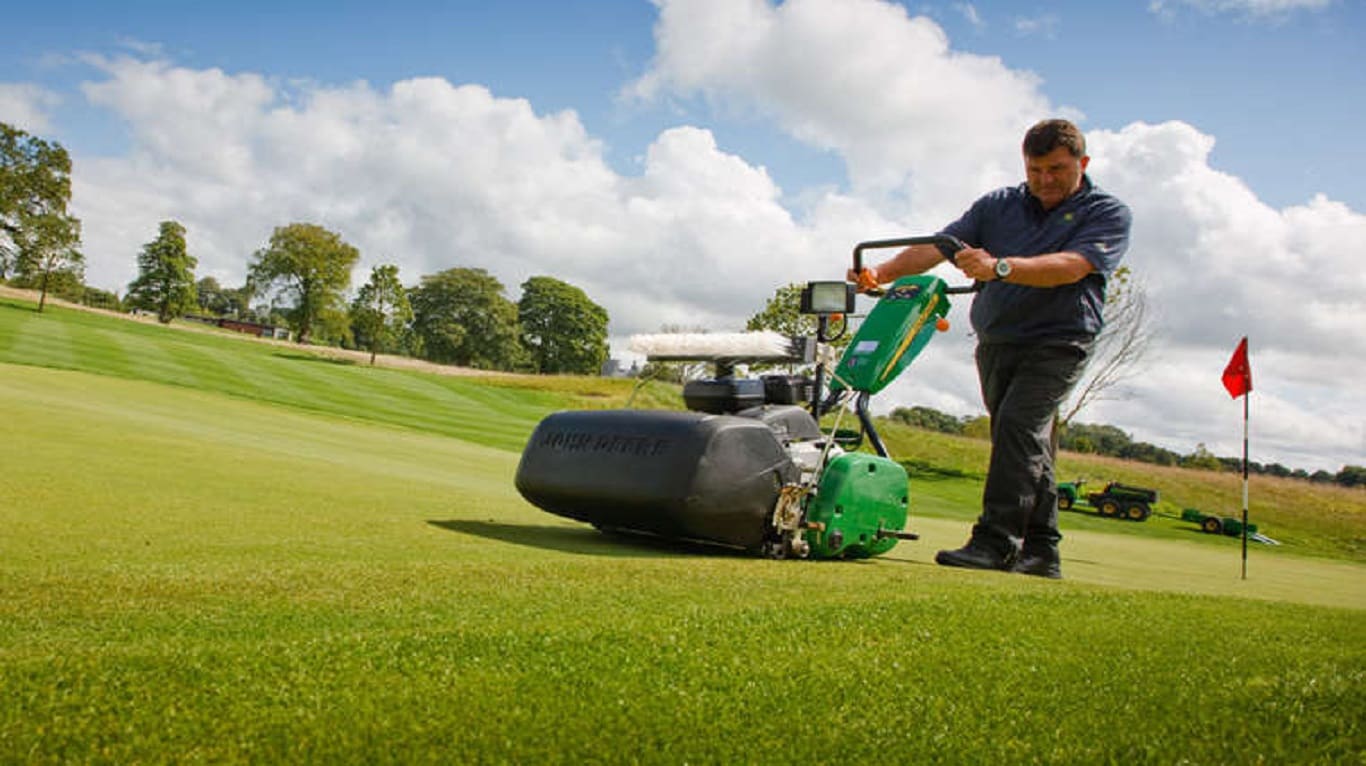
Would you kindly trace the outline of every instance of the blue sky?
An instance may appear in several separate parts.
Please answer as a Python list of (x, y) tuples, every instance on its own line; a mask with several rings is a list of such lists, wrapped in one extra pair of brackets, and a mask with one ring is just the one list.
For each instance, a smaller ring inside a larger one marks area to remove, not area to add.
[[(1363, 147), (1366, 4), (1358, 0), (1141, 0), (1137, 2), (893, 2), (889, 0), (562, 0), (558, 2), (249, 2), (216, 5), (160, 1), (8, 3), (0, 67), (0, 119), (63, 143), (73, 153), (73, 211), (82, 219), (88, 283), (120, 291), (135, 276), (137, 251), (167, 218), (184, 223), (199, 275), (241, 285), (249, 259), (275, 226), (302, 219), (336, 230), (363, 253), (356, 283), (378, 263), (396, 263), (405, 282), (457, 265), (486, 268), (515, 293), (527, 276), (549, 274), (578, 285), (609, 310), (615, 350), (631, 335), (670, 325), (734, 331), (782, 284), (841, 275), (853, 242), (936, 230), (988, 188), (1020, 181), (1018, 141), (1024, 127), (1045, 116), (1074, 115), (1089, 135), (1094, 180), (1129, 203), (1136, 217), (1129, 264), (1153, 306), (1155, 350), (1145, 371), (1084, 416), (1185, 454), (1201, 444), (1224, 456), (1240, 451), (1242, 409), (1224, 395), (1217, 376), (1242, 334), (1251, 337), (1254, 377), (1254, 460), (1329, 471), (1366, 461), (1366, 272), (1358, 263), (1366, 244), (1366, 152)], [(965, 322), (960, 322), (881, 398), (881, 408), (918, 403), (961, 415), (981, 412)]]
[[(189, 4), (168, 1), (15, 3), (5, 13), (16, 33), (0, 51), (0, 77), (69, 87), (90, 74), (77, 64), (56, 64), (57, 58), (83, 52), (113, 54), (147, 45), (183, 65), (339, 84), (362, 79), (378, 86), (423, 74), (486, 85), (498, 96), (528, 98), (538, 111), (575, 110), (593, 132), (608, 141), (609, 158), (623, 171), (661, 128), (702, 112), (722, 143), (767, 168), (785, 188), (841, 181), (839, 160), (786, 138), (761, 120), (709, 112), (703, 104), (675, 103), (668, 109), (621, 105), (620, 87), (645, 69), (653, 54), (654, 7), (646, 0), (503, 0), (499, 2), (250, 2)], [(1138, 121), (1183, 120), (1217, 137), (1211, 163), (1246, 180), (1261, 198), (1276, 206), (1302, 202), (1320, 192), (1366, 210), (1366, 151), (1359, 140), (1366, 113), (1366, 2), (1340, 0), (1260, 14), (1234, 8), (1217, 13), (1174, 1), (1158, 13), (1146, 2), (1075, 2), (902, 2), (911, 13), (926, 13), (942, 25), (956, 50), (1001, 58), (1008, 67), (1036, 72), (1053, 102), (1081, 109), (1088, 125), (1111, 127)], [(118, 126), (68, 101), (57, 113), (53, 133), (74, 148), (117, 150)]]

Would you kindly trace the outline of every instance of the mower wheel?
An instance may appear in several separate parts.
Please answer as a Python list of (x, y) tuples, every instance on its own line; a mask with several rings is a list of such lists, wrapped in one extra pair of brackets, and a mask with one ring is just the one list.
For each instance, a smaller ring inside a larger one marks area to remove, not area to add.
[(1119, 516), (1121, 508), (1118, 502), (1112, 499), (1106, 499), (1101, 501), (1097, 507), (1100, 515), (1109, 518), (1115, 518)]
[(1061, 510), (1069, 510), (1073, 507), (1074, 503), (1073, 499), (1067, 495), (1063, 495), (1058, 498), (1058, 508)]
[(1129, 520), (1138, 522), (1145, 521), (1149, 516), (1151, 512), (1149, 507), (1145, 504), (1139, 503), (1131, 503), (1125, 507), (1125, 514)]
[(1212, 534), (1217, 534), (1222, 532), (1222, 522), (1218, 518), (1210, 516), (1204, 519), (1201, 523), (1201, 527), (1204, 532)]

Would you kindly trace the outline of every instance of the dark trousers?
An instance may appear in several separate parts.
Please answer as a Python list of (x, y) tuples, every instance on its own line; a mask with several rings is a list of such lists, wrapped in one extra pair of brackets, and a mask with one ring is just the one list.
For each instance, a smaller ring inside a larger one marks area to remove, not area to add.
[(1055, 553), (1061, 535), (1058, 529), (1057, 488), (1053, 464), (1052, 431), (1059, 406), (1081, 374), (1090, 349), (1087, 343), (1008, 344), (982, 343), (977, 346), (976, 357), (982, 394), (990, 417), (992, 447), (988, 473), (983, 496), (983, 511), (973, 529), (973, 541), (1009, 556), (1022, 550), (1032, 554)]

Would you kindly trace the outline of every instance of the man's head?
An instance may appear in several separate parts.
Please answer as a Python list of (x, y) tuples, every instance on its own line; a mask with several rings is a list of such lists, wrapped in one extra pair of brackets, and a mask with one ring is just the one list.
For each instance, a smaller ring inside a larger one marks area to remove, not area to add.
[(1026, 133), (1023, 143), (1023, 152), (1029, 189), (1046, 210), (1055, 207), (1078, 189), (1089, 160), (1086, 153), (1084, 136), (1073, 123), (1059, 118), (1038, 122)]

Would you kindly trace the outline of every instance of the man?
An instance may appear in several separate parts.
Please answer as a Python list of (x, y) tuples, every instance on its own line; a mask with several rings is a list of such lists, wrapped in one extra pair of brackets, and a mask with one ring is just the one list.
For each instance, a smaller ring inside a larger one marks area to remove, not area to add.
[[(1128, 245), (1131, 215), (1124, 203), (1095, 187), (1085, 173), (1089, 161), (1082, 132), (1067, 120), (1043, 120), (1029, 129), (1022, 143), (1027, 182), (990, 192), (942, 231), (969, 245), (956, 256), (956, 266), (965, 276), (984, 283), (971, 306), (971, 322), (978, 339), (976, 358), (982, 395), (990, 416), (992, 448), (981, 514), (964, 548), (940, 551), (935, 558), (940, 565), (1012, 571), (1052, 578), (1061, 578), (1057, 500), (1051, 434), (1057, 409), (1081, 373), (1093, 342), (1101, 328), (1107, 278), (1116, 270)], [(849, 276), (866, 289), (932, 268), (943, 259), (935, 246), (915, 246), (902, 251), (887, 262)]]

